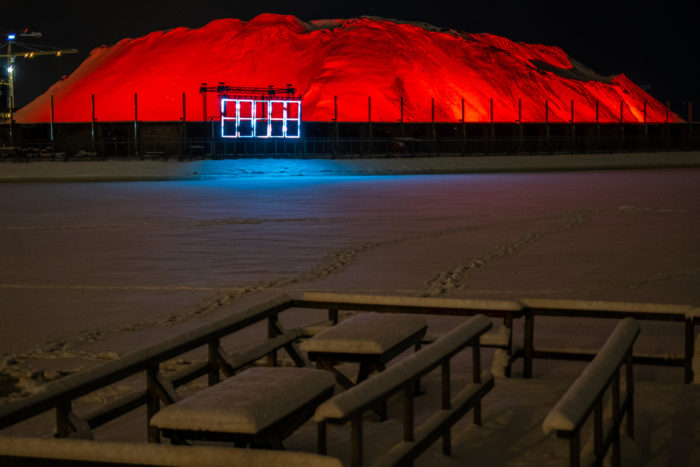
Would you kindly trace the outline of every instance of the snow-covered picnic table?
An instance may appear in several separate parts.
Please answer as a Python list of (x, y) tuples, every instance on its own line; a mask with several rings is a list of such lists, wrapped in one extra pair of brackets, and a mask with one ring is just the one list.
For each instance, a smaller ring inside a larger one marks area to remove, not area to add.
[(257, 367), (246, 370), (162, 409), (150, 421), (152, 426), (158, 427), (164, 436), (171, 439), (174, 444), (180, 444), (188, 440), (234, 441), (237, 445), (250, 445), (256, 447), (269, 447), (283, 449), (282, 440), (310, 418), (317, 406), (333, 394), (335, 383), (333, 376), (326, 371), (309, 368)]
[[(334, 374), (338, 383), (347, 389), (365, 380), (372, 372), (384, 370), (386, 363), (410, 347), (419, 345), (427, 330), (427, 324), (424, 318), (416, 315), (372, 312), (358, 314), (323, 331), (301, 344), (301, 349), (308, 353), (309, 360), (316, 362), (318, 368), (328, 370)], [(355, 383), (337, 369), (336, 365), (347, 362), (360, 364)], [(381, 418), (386, 417), (382, 410), (379, 414)]]

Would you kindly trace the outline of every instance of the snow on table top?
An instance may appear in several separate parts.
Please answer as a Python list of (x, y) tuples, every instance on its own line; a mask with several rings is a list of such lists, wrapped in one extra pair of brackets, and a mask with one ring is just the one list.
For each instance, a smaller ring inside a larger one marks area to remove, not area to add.
[(213, 386), (209, 387), (159, 411), (151, 420), (152, 425), (162, 428), (255, 434), (293, 411), (335, 385), (335, 379), (331, 373), (323, 370), (304, 368), (261, 367), (248, 369)]
[(0, 437), (0, 455), (95, 462), (109, 462), (141, 465), (146, 464), (181, 467), (212, 467), (219, 466), (242, 467), (267, 467), (273, 465), (283, 465), (287, 467), (342, 467), (340, 461), (334, 458), (308, 453), (285, 451), (274, 451), (206, 446), (175, 446), (146, 443), (99, 442), (86, 440)]
[(489, 329), (492, 325), (490, 319), (483, 315), (477, 315), (460, 325), (433, 343), (392, 366), (344, 392), (336, 395), (319, 406), (314, 415), (314, 421), (319, 422), (328, 419), (342, 419), (380, 395), (385, 394), (398, 387), (445, 357), (475, 336)]
[(399, 306), (427, 307), (440, 308), (460, 308), (480, 310), (495, 310), (518, 311), (522, 309), (521, 304), (516, 301), (508, 300), (491, 300), (419, 297), (404, 296), (362, 295), (335, 293), (313, 292), (307, 292), (302, 295), (302, 300), (329, 302), (339, 302)]
[(377, 313), (371, 312), (357, 314), (319, 333), (301, 344), (301, 349), (308, 352), (358, 353), (359, 354), (381, 354), (415, 333), (427, 327), (427, 323), (423, 317), (415, 315), (387, 313)]
[(572, 430), (577, 427), (596, 398), (624, 357), (626, 350), (632, 346), (639, 333), (639, 325), (631, 318), (624, 318), (617, 326), (598, 353), (592, 362), (588, 364), (581, 374), (557, 403), (544, 420), (542, 427), (544, 432), (548, 433), (553, 430)]

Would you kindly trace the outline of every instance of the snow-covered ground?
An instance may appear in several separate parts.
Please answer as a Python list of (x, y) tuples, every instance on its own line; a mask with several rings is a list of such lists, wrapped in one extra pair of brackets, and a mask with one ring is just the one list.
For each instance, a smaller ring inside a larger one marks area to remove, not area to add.
[[(299, 169), (305, 164), (340, 164), (344, 161), (295, 161), (297, 171), (277, 172), (248, 160), (248, 175), (214, 175), (215, 161), (200, 161), (203, 176), (171, 181), (0, 184), (0, 389), (18, 378), (25, 394), (49, 380), (90, 367), (134, 349), (210, 321), (274, 291), (337, 291), (349, 293), (502, 299), (529, 297), (669, 303), (699, 305), (700, 169), (670, 169), (523, 173), (363, 176), (338, 169), (324, 177), (324, 169)], [(535, 361), (535, 380), (499, 379), (484, 408), (485, 430), (470, 428), (454, 438), (465, 442), (456, 451), (456, 466), (473, 445), (497, 458), (477, 465), (498, 465), (512, 454), (511, 465), (527, 465), (557, 449), (566, 455), (565, 443), (537, 432), (547, 411), (581, 370), (580, 364)], [(691, 450), (677, 455), (698, 455), (698, 386), (681, 386), (681, 370), (637, 367), (640, 399), (638, 423), (641, 440), (633, 446), (636, 457), (650, 465), (677, 465), (670, 449), (687, 444)], [(615, 324), (603, 320), (543, 319), (537, 321), (537, 344), (564, 347), (599, 347)], [(681, 353), (683, 330), (677, 325), (642, 323), (639, 351)], [(509, 451), (497, 447), (515, 433), (511, 420), (528, 434)], [(442, 332), (454, 326), (453, 319), (432, 317), (429, 321), (429, 332)], [(0, 164), (0, 172), (34, 166), (55, 167), (41, 164)], [(61, 163), (62, 170), (80, 172), (81, 163)], [(304, 312), (295, 320), (318, 318), (318, 313)], [(105, 433), (123, 437), (123, 430), (106, 427)], [(127, 173), (131, 162), (84, 163), (89, 164), (120, 164)], [(292, 445), (303, 447), (307, 441), (292, 439)], [(653, 449), (667, 454), (652, 457)]]

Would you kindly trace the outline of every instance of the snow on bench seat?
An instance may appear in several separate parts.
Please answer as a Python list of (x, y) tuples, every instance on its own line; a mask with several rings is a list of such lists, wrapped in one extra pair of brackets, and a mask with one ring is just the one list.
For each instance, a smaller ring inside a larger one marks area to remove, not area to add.
[(626, 318), (619, 323), (596, 356), (586, 367), (581, 374), (548, 414), (543, 423), (542, 427), (545, 435), (553, 430), (572, 431), (578, 428), (585, 418), (594, 402), (623, 360), (639, 334), (639, 326), (632, 318)]
[(71, 462), (90, 463), (126, 465), (143, 465), (185, 467), (266, 467), (276, 465), (283, 465), (287, 467), (341, 467), (341, 463), (337, 459), (316, 454), (299, 452), (258, 450), (207, 446), (174, 446), (155, 444), (87, 441), (85, 440), (0, 437), (0, 465), (31, 465), (35, 462), (45, 466), (48, 460), (66, 465), (66, 461)]
[(335, 378), (327, 371), (308, 368), (259, 367), (251, 368), (199, 392), (161, 410), (151, 420), (151, 424), (161, 429), (233, 433), (256, 434), (335, 386)]
[(361, 313), (347, 319), (338, 324), (323, 331), (301, 344), (301, 349), (307, 352), (370, 354), (382, 354), (415, 333), (427, 327), (427, 323), (423, 317), (414, 315), (370, 312), (371, 313)]

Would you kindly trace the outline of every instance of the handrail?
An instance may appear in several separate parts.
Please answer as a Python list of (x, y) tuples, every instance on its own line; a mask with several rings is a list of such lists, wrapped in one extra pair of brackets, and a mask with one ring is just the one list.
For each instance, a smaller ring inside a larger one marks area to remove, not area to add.
[[(570, 464), (577, 467), (580, 462), (580, 430), (590, 414), (595, 410), (594, 435), (594, 455), (601, 463), (610, 445), (614, 445), (613, 465), (620, 465), (619, 427), (623, 418), (627, 413), (629, 435), (633, 433), (633, 377), (631, 357), (631, 351), (640, 331), (638, 324), (631, 318), (626, 318), (619, 323), (591, 363), (584, 370), (545, 418), (542, 427), (545, 434), (555, 431), (559, 437), (570, 439)], [(608, 433), (604, 433), (602, 415), (604, 394), (611, 384), (613, 388), (612, 393), (613, 408), (612, 428)], [(621, 402), (620, 393), (619, 370), (623, 363), (627, 363), (626, 380), (626, 397)]]
[[(413, 460), (439, 438), (443, 437), (443, 453), (449, 455), (451, 451), (451, 427), (464, 416), (468, 410), (474, 408), (474, 424), (481, 425), (481, 400), (494, 386), (494, 377), (488, 372), (481, 373), (479, 338), (492, 327), (491, 320), (483, 315), (476, 315), (430, 345), (389, 368), (325, 402), (318, 407), (313, 418), (318, 424), (318, 453), (326, 454), (327, 423), (342, 424), (351, 421), (352, 434), (351, 465), (355, 467), (363, 466), (362, 414), (397, 392), (403, 392), (403, 441), (392, 448), (378, 460), (377, 465), (411, 465)], [(439, 366), (442, 372), (441, 409), (420, 426), (415, 428), (413, 397), (415, 385), (420, 378)], [(469, 345), (473, 347), (473, 382), (467, 385), (453, 397), (451, 393), (450, 358)]]
[(331, 419), (339, 423), (344, 423), (359, 413), (367, 410), (379, 400), (385, 399), (398, 392), (407, 382), (418, 379), (434, 369), (444, 360), (452, 356), (471, 344), (492, 327), (491, 321), (485, 315), (477, 315), (448, 333), (427, 347), (363, 382), (337, 395), (320, 405), (315, 412), (313, 419), (317, 422), (325, 421)]
[(287, 295), (279, 295), (261, 303), (248, 307), (240, 312), (194, 330), (130, 353), (116, 360), (106, 363), (95, 368), (48, 383), (41, 391), (28, 397), (0, 406), (0, 429), (4, 428), (63, 404), (114, 382), (118, 381), (159, 363), (206, 344), (214, 340), (270, 317), (289, 307), (290, 299)]

